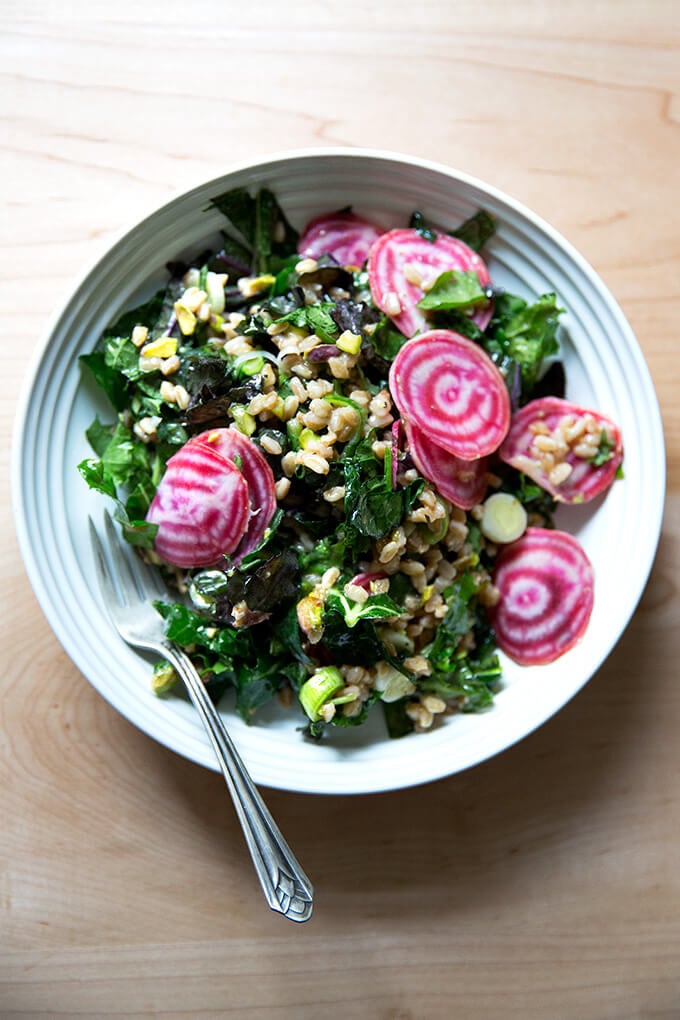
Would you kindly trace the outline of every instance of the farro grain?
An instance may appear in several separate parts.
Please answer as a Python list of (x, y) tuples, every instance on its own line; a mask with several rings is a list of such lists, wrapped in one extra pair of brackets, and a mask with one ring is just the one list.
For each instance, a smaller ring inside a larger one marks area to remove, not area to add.
[(303, 379), (309, 380), (314, 377), (314, 371), (309, 363), (307, 363), (300, 361), (292, 366), (291, 371), (299, 377)]
[(580, 418), (576, 418), (572, 423), (567, 418), (568, 425), (567, 423), (563, 424), (563, 433), (564, 437), (569, 444), (573, 444), (577, 440), (578, 440), (585, 430), (586, 426), (586, 423), (582, 417)]
[(162, 419), (158, 416), (147, 416), (136, 422), (133, 428), (134, 432), (143, 443), (147, 443), (157, 438), (157, 428)]
[(359, 715), (362, 709), (362, 705), (361, 700), (357, 698), (356, 700), (345, 704), (342, 707), (342, 712), (345, 717), (349, 718), (353, 718)]
[(232, 339), (227, 339), (224, 345), (224, 351), (231, 356), (236, 356), (249, 353), (256, 353), (247, 339), (239, 334), (235, 334)]
[(291, 420), (297, 413), (299, 406), (299, 400), (297, 396), (292, 394), (285, 398), (281, 412), (281, 417), (284, 422)]
[(141, 372), (144, 373), (148, 373), (161, 370), (162, 360), (158, 357), (140, 357), (138, 365)]
[(566, 461), (562, 461), (550, 471), (548, 477), (551, 485), (558, 486), (564, 482), (570, 475), (572, 471), (572, 465)]
[(400, 566), (401, 572), (411, 577), (421, 576), (425, 574), (425, 563), (416, 560), (402, 559)]
[(492, 607), (498, 604), (500, 597), (500, 592), (498, 588), (490, 582), (484, 583), (486, 584), (481, 585), (478, 591), (478, 598), (481, 604), (488, 607)]
[(336, 567), (329, 567), (322, 576), (321, 581), (322, 588), (329, 589), (337, 582), (340, 575), (340, 570)]
[(336, 379), (348, 379), (355, 362), (355, 356), (340, 354), (342, 355), (331, 357), (328, 361), (328, 366), (331, 373)]
[(431, 674), (432, 667), (428, 659), (421, 654), (405, 657), (403, 664), (405, 668), (419, 676), (426, 676)]
[(176, 354), (161, 360), (160, 372), (164, 376), (168, 376), (176, 373), (180, 367), (180, 357)]
[(417, 704), (407, 707), (407, 713), (413, 720), (418, 730), (427, 730), (432, 726), (433, 720), (433, 714), (420, 704)]
[(320, 398), (314, 397), (309, 403), (307, 412), (303, 414), (302, 418), (303, 422), (307, 427), (316, 431), (327, 426), (330, 420), (333, 409), (330, 403)]
[(291, 478), (294, 473), (296, 464), (296, 451), (288, 451), (282, 458), (281, 462), (282, 470), (287, 478)]
[(138, 325), (133, 328), (131, 339), (135, 347), (141, 348), (147, 341), (149, 331), (146, 326)]
[(195, 286), (190, 286), (185, 290), (180, 299), (182, 305), (191, 312), (196, 313), (207, 299), (207, 295), (206, 291)]
[(284, 321), (275, 321), (270, 324), (267, 328), (267, 332), (270, 337), (275, 337), (284, 332), (288, 329), (288, 323)]
[(305, 453), (315, 454), (327, 460), (331, 459), (333, 455), (332, 445), (322, 441), (320, 436), (320, 438), (316, 440), (311, 440), (305, 445)]
[(406, 263), (403, 268), (404, 276), (407, 281), (408, 282), (416, 286), (422, 286), (423, 278), (422, 267), (413, 263)]
[(462, 549), (468, 534), (468, 529), (466, 525), (454, 520), (450, 522), (445, 539), (445, 546), (453, 552), (458, 552)]
[(331, 702), (322, 705), (319, 711), (321, 717), (324, 722), (329, 723), (335, 717), (336, 711), (336, 706)]
[(298, 349), (301, 354), (308, 354), (314, 347), (318, 346), (321, 342), (320, 338), (316, 334), (311, 334), (305, 338), (300, 340), (298, 345)]
[(333, 503), (339, 502), (344, 499), (345, 493), (345, 486), (333, 486), (323, 492), (323, 497), (326, 502)]
[(368, 391), (361, 389), (356, 389), (351, 391), (349, 395), (350, 399), (360, 406), (367, 407), (370, 401), (371, 397), (370, 393)]
[(299, 403), (303, 403), (307, 400), (309, 395), (306, 387), (302, 381), (297, 376), (290, 379), (289, 385), (293, 395), (297, 398)]
[(271, 410), (276, 407), (278, 399), (278, 394), (273, 391), (268, 393), (262, 393), (252, 398), (247, 407), (247, 412), (255, 417), (267, 410)]
[(327, 474), (329, 470), (329, 465), (328, 460), (316, 453), (303, 450), (296, 453), (296, 462), (307, 468), (317, 474)]
[(282, 500), (288, 495), (291, 485), (290, 479), (286, 477), (280, 477), (275, 484), (275, 491), (277, 500)]
[(445, 713), (447, 707), (446, 702), (442, 699), (434, 695), (428, 694), (422, 700), (422, 704), (425, 709), (434, 715)]
[(385, 295), (384, 302), (384, 307), (383, 309), (388, 316), (396, 316), (400, 315), (402, 310), (399, 298), (396, 292), (390, 291)]
[(175, 389), (175, 402), (181, 410), (185, 410), (188, 408), (190, 401), (190, 396), (187, 390), (182, 385), (177, 385)]
[(390, 541), (384, 545), (379, 554), (379, 562), (382, 564), (386, 564), (392, 560), (398, 555), (400, 550), (398, 543), (394, 541)]
[(263, 435), (260, 441), (260, 444), (263, 450), (268, 453), (274, 455), (280, 455), (282, 452), (282, 447), (280, 442), (270, 435)]
[(263, 385), (264, 392), (270, 392), (277, 384), (277, 378), (273, 366), (268, 362), (266, 362), (262, 370), (261, 374)]
[(295, 271), (299, 274), (313, 273), (318, 267), (318, 262), (312, 258), (302, 258), (295, 266)]
[(557, 448), (557, 441), (554, 435), (537, 434), (534, 439), (532, 445), (537, 451), (550, 452), (554, 452)]

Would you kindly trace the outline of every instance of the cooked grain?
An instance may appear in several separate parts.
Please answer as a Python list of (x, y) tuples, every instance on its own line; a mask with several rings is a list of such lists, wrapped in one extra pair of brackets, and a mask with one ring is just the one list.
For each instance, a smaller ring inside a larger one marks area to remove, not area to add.
[(282, 448), (281, 443), (272, 436), (268, 435), (263, 435), (260, 441), (260, 444), (263, 450), (268, 453), (274, 455), (280, 455), (282, 452)]

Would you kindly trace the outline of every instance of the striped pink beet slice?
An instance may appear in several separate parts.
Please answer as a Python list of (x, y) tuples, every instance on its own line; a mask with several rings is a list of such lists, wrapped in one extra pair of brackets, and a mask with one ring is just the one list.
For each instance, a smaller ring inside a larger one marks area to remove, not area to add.
[[(402, 228), (383, 233), (372, 246), (368, 261), (369, 282), (374, 301), (404, 335), (410, 337), (429, 328), (429, 322), (424, 312), (416, 306), (425, 293), (424, 288), (415, 281), (419, 276), (424, 282), (433, 282), (441, 273), (452, 270), (475, 271), (483, 288), (491, 284), (490, 274), (484, 260), (462, 241), (447, 234), (437, 234), (435, 241), (429, 241), (412, 228)], [(493, 311), (493, 305), (491, 301), (486, 307), (476, 309), (471, 319), (483, 330), (488, 324)], [(398, 309), (394, 312), (395, 299)]]
[(488, 611), (499, 647), (512, 659), (522, 665), (540, 665), (554, 661), (575, 645), (583, 635), (587, 627), (593, 607), (593, 570), (587, 555), (574, 537), (563, 531), (530, 527), (519, 540), (503, 547), (497, 558), (493, 574), (493, 582), (500, 592), (499, 603)]
[[(500, 459), (521, 471), (552, 495), (559, 502), (570, 504), (588, 502), (607, 489), (613, 482), (623, 458), (623, 447), (620, 429), (615, 423), (603, 415), (557, 397), (544, 397), (529, 403), (513, 414), (508, 434), (499, 450)], [(555, 457), (556, 463), (568, 464), (568, 472), (562, 481), (557, 481), (559, 473), (551, 478), (543, 463), (535, 443), (541, 443), (535, 429), (544, 427), (548, 430), (548, 440), (565, 441), (567, 452)], [(574, 429), (588, 419), (592, 420), (598, 439), (605, 437), (605, 448), (602, 452), (602, 463), (594, 463), (591, 458), (579, 455), (579, 450), (585, 453), (582, 432), (570, 438)]]
[(185, 568), (211, 566), (219, 562), (222, 556), (233, 552), (242, 540), (248, 524), (249, 506), (247, 485), (240, 471), (218, 454), (198, 444), (188, 443), (170, 458), (147, 515), (147, 520), (158, 525), (155, 546), (158, 555), (169, 564)]
[(408, 443), (408, 450), (420, 474), (431, 482), (442, 496), (461, 509), (469, 510), (483, 500), (488, 487), (488, 457), (475, 460), (462, 460), (436, 444), (423, 432), (415, 426), (407, 422), (405, 427)]
[(316, 217), (307, 224), (298, 242), (298, 252), (306, 257), (317, 259), (325, 254), (332, 255), (340, 265), (362, 267), (374, 242), (383, 232), (381, 228), (353, 213), (340, 211)]
[(436, 444), (462, 460), (475, 460), (489, 455), (497, 449), (505, 437), (510, 423), (510, 402), (508, 390), (502, 375), (491, 359), (481, 347), (459, 334), (448, 330), (432, 330), (409, 340), (399, 351), (390, 368), (389, 379), (392, 396), (403, 417)]
[(237, 462), (247, 486), (249, 502), (249, 517), (247, 527), (241, 544), (232, 559), (238, 561), (259, 545), (276, 509), (277, 503), (273, 473), (265, 457), (258, 446), (248, 437), (233, 427), (208, 430), (192, 438), (187, 446), (198, 444), (205, 447), (230, 462)]

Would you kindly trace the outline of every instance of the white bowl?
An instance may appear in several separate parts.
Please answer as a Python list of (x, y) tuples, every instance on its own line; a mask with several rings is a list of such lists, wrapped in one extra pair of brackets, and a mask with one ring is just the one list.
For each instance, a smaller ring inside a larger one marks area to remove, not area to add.
[(153, 738), (200, 764), (216, 769), (212, 751), (192, 706), (179, 696), (159, 700), (149, 689), (149, 662), (123, 644), (111, 626), (96, 588), (86, 526), (88, 513), (99, 519), (104, 499), (87, 489), (75, 466), (90, 453), (84, 433), (97, 411), (104, 421), (113, 416), (101, 395), (81, 377), (76, 357), (92, 349), (102, 331), (123, 310), (154, 291), (165, 278), (164, 263), (183, 254), (197, 253), (218, 237), (224, 218), (208, 206), (209, 199), (232, 187), (266, 185), (275, 191), (290, 220), (299, 228), (314, 215), (349, 205), (387, 227), (407, 224), (414, 208), (442, 227), (453, 227), (481, 206), (496, 216), (499, 231), (485, 249), (494, 283), (527, 296), (555, 290), (564, 309), (562, 337), (569, 398), (603, 412), (621, 424), (625, 447), (625, 475), (596, 506), (561, 511), (560, 526), (576, 534), (595, 565), (595, 606), (587, 634), (573, 650), (551, 665), (524, 669), (504, 659), (504, 685), (491, 709), (479, 715), (452, 715), (431, 732), (390, 741), (377, 716), (365, 726), (335, 732), (318, 744), (301, 737), (299, 712), (266, 709), (247, 727), (232, 709), (227, 698), (221, 710), (256, 783), (288, 790), (340, 794), (384, 791), (433, 780), (468, 768), (514, 744), (557, 712), (593, 675), (624, 631), (647, 581), (660, 533), (665, 483), (664, 439), (656, 397), (640, 348), (618, 305), (591, 267), (560, 235), (527, 209), (490, 186), (447, 167), (393, 154), (369, 151), (317, 149), (278, 155), (254, 165), (239, 166), (167, 203), (132, 228), (104, 254), (76, 288), (44, 339), (26, 386), (17, 417), (13, 453), (13, 489), (17, 530), (28, 574), (43, 609), (60, 642), (82, 673), (116, 709)]

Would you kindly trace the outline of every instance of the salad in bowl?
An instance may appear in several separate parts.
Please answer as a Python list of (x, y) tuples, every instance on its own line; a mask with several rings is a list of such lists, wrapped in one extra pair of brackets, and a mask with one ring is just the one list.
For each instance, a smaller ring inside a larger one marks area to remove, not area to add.
[[(106, 394), (112, 413), (94, 419), (86, 433), (92, 452), (79, 466), (87, 485), (115, 501), (115, 515), (126, 538), (167, 580), (168, 598), (157, 604), (170, 639), (189, 652), (215, 701), (230, 689), (244, 721), (272, 700), (296, 707), (295, 726), (318, 742), (333, 728), (357, 727), (379, 713), (391, 738), (431, 730), (450, 714), (483, 712), (502, 688), (504, 657), (523, 667), (549, 664), (570, 653), (587, 631), (596, 595), (592, 563), (578, 539), (555, 524), (558, 506), (578, 508), (602, 497), (622, 474), (623, 442), (619, 425), (599, 410), (567, 399), (560, 339), (561, 295), (547, 291), (530, 300), (499, 286), (488, 267), (484, 250), (496, 231), (495, 217), (483, 208), (447, 230), (415, 208), (403, 224), (387, 226), (348, 207), (322, 212), (295, 230), (274, 190), (239, 187), (211, 196), (210, 206), (224, 217), (220, 243), (168, 263), (166, 279), (155, 294), (108, 325), (95, 349), (80, 356), (81, 367)], [(150, 680), (157, 695), (172, 697), (177, 677), (169, 664), (159, 661)]]

